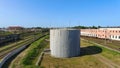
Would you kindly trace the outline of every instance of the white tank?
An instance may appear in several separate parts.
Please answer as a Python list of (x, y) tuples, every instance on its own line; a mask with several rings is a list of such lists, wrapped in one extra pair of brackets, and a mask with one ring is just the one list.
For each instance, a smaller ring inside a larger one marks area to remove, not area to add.
[(74, 29), (51, 29), (50, 32), (50, 44), (51, 56), (57, 57), (60, 58), (74, 57), (80, 55), (80, 30)]

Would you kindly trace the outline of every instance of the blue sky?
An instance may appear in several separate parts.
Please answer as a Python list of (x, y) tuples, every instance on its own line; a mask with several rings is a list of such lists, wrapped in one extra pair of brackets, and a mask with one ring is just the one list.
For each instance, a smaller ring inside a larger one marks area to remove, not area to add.
[(16, 26), (31, 27), (39, 26), (46, 27), (56, 27), (73, 26), (81, 25), (88, 26), (94, 26), (92, 25), (99, 26), (97, 25), (104, 26), (120, 26), (120, 0), (0, 0), (0, 27)]

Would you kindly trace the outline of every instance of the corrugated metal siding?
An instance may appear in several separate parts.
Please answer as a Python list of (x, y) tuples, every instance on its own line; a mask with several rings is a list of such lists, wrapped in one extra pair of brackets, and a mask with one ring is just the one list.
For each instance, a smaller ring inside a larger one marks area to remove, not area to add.
[(80, 53), (80, 30), (76, 30), (66, 29), (54, 29), (50, 30), (50, 43), (51, 55), (55, 57), (62, 57), (60, 58), (64, 57), (62, 58), (67, 57), (71, 57), (78, 56)]

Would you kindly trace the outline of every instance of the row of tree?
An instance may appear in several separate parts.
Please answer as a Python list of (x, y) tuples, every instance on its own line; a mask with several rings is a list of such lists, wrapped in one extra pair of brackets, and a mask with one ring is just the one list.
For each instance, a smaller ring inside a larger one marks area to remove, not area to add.
[(100, 26), (76, 26), (72, 28), (83, 29), (97, 29), (102, 27)]

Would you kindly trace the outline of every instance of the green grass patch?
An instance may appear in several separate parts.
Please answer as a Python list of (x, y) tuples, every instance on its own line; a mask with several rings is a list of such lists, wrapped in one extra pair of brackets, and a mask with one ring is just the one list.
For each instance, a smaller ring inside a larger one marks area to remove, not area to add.
[[(119, 50), (120, 46), (120, 41), (112, 40), (107, 40), (101, 39), (90, 37), (83, 37), (81, 38), (86, 39), (99, 44), (109, 47), (113, 49)], [(105, 41), (106, 41), (106, 42), (105, 43)]]
[(28, 52), (22, 60), (22, 64), (26, 66), (27, 65), (34, 65), (35, 64), (35, 60), (38, 55), (39, 57), (39, 55), (43, 50), (46, 46), (47, 44), (45, 40), (45, 39), (49, 37), (47, 36), (46, 36), (42, 38), (37, 41), (36, 41), (30, 45), (29, 50), (26, 52)]
[[(117, 64), (120, 65), (120, 53), (106, 48), (107, 48), (100, 46), (93, 43), (92, 42), (90, 42), (91, 40), (90, 41), (89, 40), (88, 41), (87, 40), (83, 40), (81, 42), (82, 43), (82, 46), (90, 46), (91, 45), (91, 46), (96, 46), (102, 49), (102, 52), (99, 54), (109, 59), (110, 60), (114, 62)], [(89, 42), (88, 41), (89, 41)], [(86, 44), (86, 45), (85, 45)]]
[(3, 36), (13, 34), (11, 32), (5, 31), (0, 31), (0, 36)]
[(103, 47), (101, 47), (102, 49), (102, 53), (100, 54), (107, 58), (120, 65), (120, 53), (117, 52)]
[(41, 66), (43, 66), (45, 68), (110, 68), (106, 66), (106, 65), (102, 63), (97, 59), (92, 56), (88, 55), (90, 56), (75, 57), (71, 58), (56, 58), (49, 56), (51, 55), (45, 54), (43, 58), (43, 60), (41, 64)]

